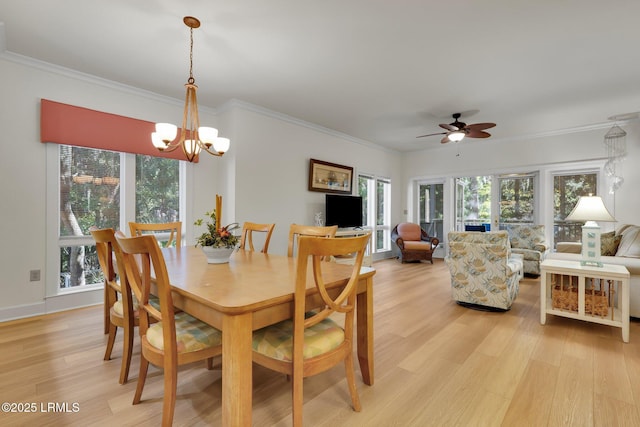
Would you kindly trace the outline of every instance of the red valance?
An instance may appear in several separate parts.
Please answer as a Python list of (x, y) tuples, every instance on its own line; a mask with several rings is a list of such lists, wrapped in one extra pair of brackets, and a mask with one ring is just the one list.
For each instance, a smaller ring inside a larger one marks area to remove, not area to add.
[(151, 134), (155, 129), (155, 124), (151, 122), (98, 111), (48, 100), (41, 98), (41, 143), (53, 143), (122, 152), (185, 160), (184, 154), (180, 148), (169, 153), (160, 152), (151, 144)]

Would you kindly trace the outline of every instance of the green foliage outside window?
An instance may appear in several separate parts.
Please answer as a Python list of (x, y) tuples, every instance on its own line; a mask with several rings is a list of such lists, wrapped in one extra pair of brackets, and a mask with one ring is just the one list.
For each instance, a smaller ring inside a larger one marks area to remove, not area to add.
[(146, 223), (174, 222), (179, 220), (179, 163), (175, 160), (150, 156), (136, 155), (136, 221)]
[[(120, 229), (120, 202), (121, 194), (120, 171), (121, 153), (85, 148), (60, 145), (59, 150), (60, 172), (60, 236), (65, 239), (84, 238), (83, 243), (60, 247), (60, 287), (73, 287), (99, 283), (102, 279), (94, 245), (85, 245), (91, 227)], [(179, 164), (178, 160), (136, 155), (136, 222), (170, 222), (177, 221), (179, 217)]]

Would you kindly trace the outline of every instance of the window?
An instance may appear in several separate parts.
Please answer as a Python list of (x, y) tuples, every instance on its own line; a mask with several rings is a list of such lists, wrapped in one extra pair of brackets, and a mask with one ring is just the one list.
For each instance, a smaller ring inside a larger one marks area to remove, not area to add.
[(505, 229), (508, 224), (533, 224), (535, 211), (535, 174), (510, 174), (499, 177), (500, 189), (499, 212), (499, 229)]
[(582, 232), (581, 228), (582, 224), (578, 223), (565, 221), (565, 219), (575, 206), (580, 196), (593, 195), (597, 195), (598, 181), (598, 172), (578, 172), (554, 175), (553, 179), (554, 183), (553, 195), (554, 211), (554, 249), (557, 242), (576, 242), (580, 241)]
[(179, 220), (179, 162), (172, 159), (141, 155), (136, 155), (136, 205), (135, 222), (152, 223), (174, 222)]
[(95, 249), (91, 238), (87, 239), (90, 227), (95, 225), (100, 228), (119, 226), (119, 204), (120, 155), (112, 152), (71, 146), (59, 146), (59, 174), (60, 202), (59, 207), (60, 217), (59, 226), (60, 246), (59, 251), (60, 265), (59, 288), (65, 288), (83, 286), (99, 283), (102, 277)]
[[(56, 292), (83, 289), (102, 285), (102, 276), (93, 241), (89, 231), (92, 226), (103, 228), (110, 227), (128, 231), (128, 221), (133, 220), (134, 212), (128, 215), (124, 210), (128, 200), (135, 200), (135, 220), (142, 222), (164, 222), (178, 220), (180, 201), (180, 165), (178, 160), (139, 155), (119, 153), (103, 150), (62, 145), (54, 145), (58, 161), (58, 213), (57, 260), (59, 278)], [(135, 173), (125, 174), (127, 164), (134, 165)], [(135, 176), (135, 183), (125, 183), (124, 176)]]
[(363, 198), (363, 224), (372, 229), (372, 237), (374, 239), (373, 252), (381, 252), (391, 250), (390, 233), (391, 228), (390, 209), (391, 185), (390, 180), (385, 178), (378, 178), (373, 176), (359, 175), (358, 182), (359, 195)]

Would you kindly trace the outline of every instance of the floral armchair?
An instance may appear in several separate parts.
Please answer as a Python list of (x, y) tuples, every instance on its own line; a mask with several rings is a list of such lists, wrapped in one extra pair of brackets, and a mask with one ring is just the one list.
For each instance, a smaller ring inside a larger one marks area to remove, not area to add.
[(510, 225), (507, 229), (513, 253), (520, 254), (524, 256), (524, 274), (540, 275), (540, 265), (548, 253), (549, 247), (546, 242), (544, 225)]
[(521, 277), (522, 263), (520, 257), (512, 257), (507, 231), (485, 233), (469, 232), (448, 232), (449, 252), (445, 259), (450, 271), (453, 297), (459, 304), (472, 307), (479, 306), (491, 309), (509, 310), (519, 291), (519, 282)]

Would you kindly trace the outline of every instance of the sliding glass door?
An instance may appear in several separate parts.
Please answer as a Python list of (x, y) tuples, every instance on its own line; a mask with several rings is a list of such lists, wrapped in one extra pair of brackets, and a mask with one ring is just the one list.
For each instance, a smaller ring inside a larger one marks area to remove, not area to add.
[(470, 176), (455, 178), (455, 231), (463, 231), (470, 226), (480, 226), (484, 225), (487, 231), (491, 228), (492, 214), (492, 205), (491, 201), (492, 187), (492, 176)]
[(436, 183), (420, 182), (418, 185), (418, 209), (419, 221), (422, 229), (426, 231), (429, 236), (436, 237), (442, 242), (444, 238), (444, 229), (443, 225), (444, 213), (444, 184), (441, 182)]

